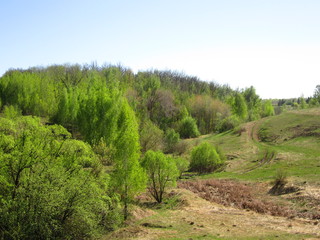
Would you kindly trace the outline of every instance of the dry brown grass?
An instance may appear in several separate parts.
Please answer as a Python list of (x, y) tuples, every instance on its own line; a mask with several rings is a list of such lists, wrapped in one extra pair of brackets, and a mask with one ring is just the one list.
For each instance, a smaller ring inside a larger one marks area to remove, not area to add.
[(186, 181), (179, 183), (179, 187), (187, 189), (197, 194), (201, 197), (211, 202), (215, 202), (221, 204), (225, 206), (230, 206), (235, 207), (241, 209), (248, 209), (254, 211), (258, 213), (269, 214), (275, 216), (293, 217), (296, 216), (296, 212), (287, 207), (282, 206), (274, 202), (259, 198), (254, 196), (253, 191), (251, 187), (239, 182), (228, 180), (221, 180), (212, 179), (208, 180)]

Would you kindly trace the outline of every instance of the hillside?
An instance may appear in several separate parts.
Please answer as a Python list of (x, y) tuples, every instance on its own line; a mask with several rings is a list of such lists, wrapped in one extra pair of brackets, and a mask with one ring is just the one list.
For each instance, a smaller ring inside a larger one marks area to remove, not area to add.
[[(157, 207), (151, 204), (152, 200), (146, 196), (138, 198), (139, 207), (133, 211), (133, 217), (128, 227), (120, 229), (102, 239), (311, 239), (320, 239), (320, 225), (320, 138), (319, 134), (320, 124), (320, 108), (287, 112), (279, 115), (244, 124), (238, 130), (214, 135), (207, 135), (185, 141), (190, 145), (196, 145), (202, 142), (208, 142), (223, 149), (228, 158), (226, 171), (218, 173), (196, 176), (189, 179), (180, 180), (179, 189), (172, 189), (169, 200)], [(282, 191), (272, 195), (269, 192), (278, 169), (282, 169), (287, 175), (287, 183)]]
[[(134, 73), (129, 69), (118, 66), (74, 65), (53, 65), (44, 68), (40, 67), (7, 71), (0, 79), (0, 217), (0, 239), (94, 239), (109, 233), (114, 239), (119, 231), (126, 231), (126, 225), (135, 226), (140, 223), (132, 214), (142, 220), (145, 212), (157, 220), (168, 221), (167, 217), (179, 209), (184, 216), (193, 210), (195, 221), (188, 220), (190, 226), (202, 221), (203, 205), (219, 204), (220, 208), (237, 208), (236, 212), (246, 211), (286, 218), (301, 218), (303, 223), (318, 224), (319, 216), (319, 109), (313, 108), (320, 105), (320, 94), (316, 94), (307, 102), (303, 97), (290, 105), (282, 101), (276, 110), (286, 112), (274, 117), (276, 101), (261, 99), (252, 86), (241, 90), (232, 90), (228, 86), (202, 81), (196, 77), (170, 71), (150, 71)], [(196, 234), (188, 231), (184, 222), (176, 226), (176, 234), (183, 237)], [(157, 223), (144, 222), (138, 229), (157, 228), (169, 229)], [(229, 230), (230, 234), (221, 234), (227, 237), (233, 237), (239, 233)], [(208, 234), (216, 237), (219, 232), (209, 230)], [(289, 236), (293, 232), (283, 231), (280, 236)], [(311, 228), (300, 234), (313, 234)], [(173, 223), (181, 221), (173, 217)], [(206, 221), (211, 222), (211, 215)]]

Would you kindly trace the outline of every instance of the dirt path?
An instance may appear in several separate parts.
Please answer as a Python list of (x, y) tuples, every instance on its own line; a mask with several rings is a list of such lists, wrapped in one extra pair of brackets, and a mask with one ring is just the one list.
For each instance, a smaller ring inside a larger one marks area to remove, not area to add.
[[(176, 190), (180, 194), (180, 198), (184, 200), (184, 206), (177, 210), (168, 210), (164, 212), (155, 213), (151, 216), (146, 217), (129, 227), (116, 232), (104, 239), (169, 239), (218, 239), (246, 239), (248, 238), (255, 239), (320, 239), (320, 223), (301, 219), (290, 219), (259, 214), (251, 211), (241, 210), (230, 207), (225, 207), (221, 205), (209, 202), (199, 197), (195, 194), (185, 189)], [(310, 237), (305, 237), (305, 235), (310, 235)]]

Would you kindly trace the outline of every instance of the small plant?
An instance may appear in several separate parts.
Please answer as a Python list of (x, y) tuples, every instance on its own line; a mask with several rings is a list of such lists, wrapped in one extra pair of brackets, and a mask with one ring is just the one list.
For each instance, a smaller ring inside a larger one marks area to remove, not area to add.
[(285, 192), (285, 185), (288, 183), (287, 178), (287, 172), (282, 169), (278, 169), (275, 174), (273, 182), (273, 186), (270, 190), (269, 193), (275, 195), (279, 195)]

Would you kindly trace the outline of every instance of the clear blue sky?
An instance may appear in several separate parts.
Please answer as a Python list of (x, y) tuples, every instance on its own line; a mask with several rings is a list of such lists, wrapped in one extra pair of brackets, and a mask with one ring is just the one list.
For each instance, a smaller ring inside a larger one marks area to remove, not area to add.
[(264, 98), (286, 98), (312, 95), (316, 85), (320, 83), (320, 1), (316, 0), (170, 0), (137, 0), (127, 1), (89, 0), (85, 1), (77, 0), (11, 0), (0, 2), (0, 76), (10, 68), (26, 68), (34, 66), (46, 66), (52, 64), (77, 63), (90, 63), (94, 61), (100, 65), (104, 63), (121, 64), (135, 71), (151, 69), (168, 69), (182, 71), (187, 74), (194, 75), (204, 80), (227, 84), (234, 88), (255, 87), (259, 95)]

